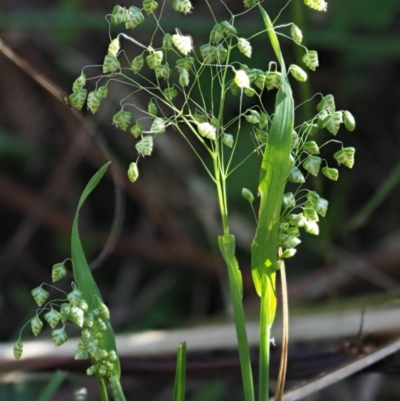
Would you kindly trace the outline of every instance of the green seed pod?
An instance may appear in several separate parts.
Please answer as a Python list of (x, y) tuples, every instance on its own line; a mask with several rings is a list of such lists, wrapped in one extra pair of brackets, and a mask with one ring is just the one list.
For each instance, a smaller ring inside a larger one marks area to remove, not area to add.
[(189, 73), (187, 70), (183, 69), (181, 69), (179, 73), (179, 82), (180, 86), (184, 87), (188, 86), (190, 82)]
[(280, 234), (279, 235), (279, 244), (283, 249), (287, 249), (294, 248), (300, 244), (301, 242), (302, 241), (295, 236), (294, 236), (287, 234), (282, 233)]
[(292, 192), (288, 192), (283, 195), (282, 204), (283, 209), (292, 208), (296, 206), (296, 201), (294, 196)]
[(83, 350), (83, 351), (87, 349), (87, 345), (86, 344), (82, 339), (80, 339), (77, 346), (77, 349)]
[(304, 225), (305, 218), (302, 212), (298, 214), (291, 214), (286, 217), (285, 220), (288, 224), (297, 228), (305, 226)]
[(289, 168), (293, 168), (291, 167), (295, 166), (296, 162), (296, 160), (292, 153), (291, 153), (289, 157)]
[(96, 326), (96, 330), (101, 331), (106, 331), (107, 329), (106, 323), (103, 320), (99, 318), (100, 319), (97, 319), (95, 324)]
[(97, 89), (98, 93), (103, 97), (101, 98), (105, 98), (106, 97), (108, 93), (108, 89), (107, 85), (102, 85), (104, 86), (101, 86)]
[(107, 369), (105, 365), (101, 364), (98, 369), (98, 371), (97, 371), (100, 376), (105, 376), (105, 375), (107, 371)]
[(69, 303), (62, 303), (60, 307), (60, 311), (61, 321), (64, 322), (67, 320), (68, 320), (70, 311), (71, 311), (71, 304)]
[(258, 0), (244, 0), (244, 5), (247, 9), (248, 8), (252, 7), (257, 4)]
[(89, 316), (85, 318), (84, 321), (83, 325), (86, 327), (90, 328), (93, 327), (94, 323), (94, 318), (91, 316)]
[(303, 39), (303, 35), (302, 32), (298, 26), (294, 24), (292, 24), (291, 27), (291, 36), (294, 41), (299, 44), (301, 44)]
[(162, 46), (163, 50), (168, 51), (172, 50), (173, 46), (172, 45), (172, 38), (171, 34), (167, 33), (166, 33), (163, 38), (163, 44)]
[(235, 76), (234, 81), (239, 88), (250, 88), (250, 82), (249, 78), (247, 74), (244, 70), (237, 70), (233, 72), (235, 72)]
[(255, 83), (253, 84), (258, 87), (261, 90), (263, 90), (265, 86), (265, 75), (263, 71), (259, 69), (252, 69), (247, 71), (246, 71), (249, 77), (251, 83)]
[[(82, 341), (86, 342), (90, 340), (92, 336), (92, 332), (88, 329), (87, 328), (82, 330), (81, 337)], [(88, 342), (87, 345), (86, 349), (88, 348), (89, 344)]]
[(302, 60), (306, 65), (309, 68), (313, 71), (317, 70), (316, 69), (319, 65), (318, 55), (316, 51), (310, 50), (306, 52), (302, 58)]
[(85, 315), (88, 312), (89, 308), (88, 304), (83, 298), (80, 302), (78, 307), (82, 310)]
[(40, 318), (39, 318), (37, 314), (31, 321), (31, 328), (34, 335), (36, 336), (40, 333), (41, 329), (42, 331), (43, 323)]
[(209, 44), (205, 44), (200, 47), (200, 53), (202, 57), (205, 64), (211, 64), (215, 62), (217, 55), (217, 48), (214, 46)]
[(243, 92), (246, 96), (250, 97), (254, 96), (256, 92), (255, 91), (255, 90), (249, 87), (245, 87), (244, 89), (243, 87)]
[(202, 123), (207, 122), (207, 117), (205, 115), (201, 114), (200, 114), (197, 112), (195, 112), (192, 116), (194, 120), (198, 123)]
[[(322, 128), (323, 124), (323, 122), (320, 129), (320, 126), (318, 124), (305, 122), (302, 126), (301, 128), (305, 134), (313, 136), (314, 135)], [(327, 115), (326, 113), (325, 117)]]
[(222, 24), (217, 23), (213, 28), (211, 32), (210, 33), (210, 42), (213, 43), (217, 44), (218, 43), (223, 39), (224, 35), (224, 31), (222, 26), (220, 25)]
[(250, 110), (249, 112), (250, 114), (245, 115), (245, 118), (248, 123), (253, 124), (258, 124), (260, 121), (260, 113), (259, 113), (255, 110)]
[(52, 329), (54, 329), (58, 323), (60, 321), (61, 317), (60, 313), (53, 309), (52, 309), (44, 315), (44, 318)]
[(303, 209), (303, 213), (305, 218), (310, 221), (319, 221), (319, 218), (317, 213), (312, 203), (310, 202), (308, 202), (304, 204)]
[(325, 217), (326, 214), (328, 209), (329, 204), (328, 200), (324, 199), (325, 198), (318, 197), (318, 199), (312, 202), (313, 205), (315, 210), (320, 216)]
[(100, 105), (101, 100), (103, 99), (103, 95), (98, 91), (91, 91), (88, 96), (87, 102), (87, 106), (93, 114), (97, 111)]
[(286, 249), (282, 254), (280, 258), (283, 259), (289, 258), (294, 256), (297, 251), (296, 249), (292, 248), (288, 249)]
[(328, 128), (326, 129), (335, 136), (338, 132), (340, 127), (340, 125), (343, 121), (342, 115), (343, 116), (342, 112), (339, 111), (328, 115), (324, 118), (323, 123), (324, 128)]
[(250, 190), (246, 188), (243, 188), (242, 191), (242, 197), (246, 200), (251, 204), (252, 204), (254, 200), (254, 196)]
[(198, 131), (201, 136), (208, 139), (215, 140), (216, 138), (216, 128), (209, 123), (207, 122), (202, 123), (198, 124)]
[(101, 340), (105, 337), (104, 336), (102, 333), (98, 332), (96, 334), (95, 332), (95, 337), (97, 340)]
[(89, 359), (89, 355), (87, 351), (86, 350), (82, 350), (78, 348), (77, 348), (75, 352), (75, 356), (74, 359), (77, 360), (85, 360)]
[(147, 156), (151, 155), (153, 148), (153, 137), (151, 136), (144, 136), (140, 141), (136, 143), (135, 147), (139, 154), (141, 154), (143, 156)]
[(80, 110), (83, 106), (85, 102), (87, 94), (87, 90), (82, 88), (69, 95), (68, 99), (69, 99), (70, 104), (76, 109)]
[(153, 69), (162, 62), (163, 58), (163, 53), (160, 49), (159, 51), (155, 51), (147, 56), (146, 59), (146, 61), (148, 65), (151, 69)]
[(141, 54), (140, 54), (133, 59), (131, 63), (131, 69), (132, 69), (134, 73), (139, 73), (142, 68), (144, 64), (144, 56)]
[(193, 40), (191, 36), (186, 36), (182, 35), (179, 33), (172, 35), (172, 42), (177, 49), (184, 55), (186, 56), (193, 48)]
[(267, 113), (263, 112), (260, 113), (259, 122), (259, 128), (262, 129), (266, 127), (267, 127), (269, 121), (269, 117)]
[(86, 82), (86, 75), (83, 73), (81, 73), (79, 77), (73, 82), (72, 89), (73, 92), (77, 92), (77, 91), (85, 86)]
[(234, 143), (234, 139), (232, 135), (227, 133), (224, 133), (222, 139), (223, 144), (230, 148), (232, 148)]
[(178, 59), (176, 61), (176, 66), (178, 69), (179, 70), (184, 69), (189, 71), (194, 65), (194, 58), (189, 56), (184, 58)]
[(19, 339), (14, 343), (13, 350), (14, 358), (19, 360), (22, 355), (23, 351), (23, 344), (21, 340)]
[(165, 132), (165, 120), (162, 118), (156, 117), (154, 120), (150, 129), (151, 132), (157, 134), (161, 134)]
[(114, 72), (121, 69), (120, 63), (116, 57), (109, 54), (108, 53), (105, 57), (103, 64), (103, 73), (105, 74), (110, 72)]
[(300, 143), (300, 139), (299, 136), (295, 130), (292, 130), (291, 146), (293, 150), (294, 149), (297, 148)]
[(243, 38), (239, 38), (238, 41), (238, 47), (239, 51), (247, 57), (250, 58), (252, 53), (252, 48), (250, 42)]
[(105, 319), (109, 319), (110, 317), (110, 315), (108, 307), (102, 302), (99, 303), (99, 308), (100, 316)]
[(154, 12), (158, 7), (158, 3), (154, 0), (143, 0), (142, 4), (143, 8), (147, 14), (150, 14)]
[(335, 101), (333, 95), (329, 94), (325, 96), (324, 96), (318, 104), (317, 106), (317, 110), (319, 111), (326, 110), (331, 112), (335, 112), (336, 108), (335, 105)]
[(144, 130), (144, 128), (141, 124), (137, 123), (131, 127), (130, 130), (131, 134), (136, 138), (140, 137)]
[(112, 349), (109, 353), (108, 358), (109, 361), (113, 362), (117, 360), (118, 358), (116, 352), (113, 350)]
[(323, 160), (319, 157), (317, 156), (313, 156), (309, 155), (304, 161), (302, 165), (304, 169), (312, 175), (317, 176), (319, 172), (322, 161)]
[(82, 310), (77, 306), (72, 306), (71, 309), (69, 316), (69, 319), (79, 327), (82, 327), (84, 322), (84, 314)]
[(321, 170), (324, 175), (331, 180), (336, 181), (338, 180), (339, 175), (339, 171), (335, 168), (323, 167), (322, 170)]
[(319, 148), (316, 142), (314, 141), (310, 141), (308, 142), (304, 142), (302, 149), (303, 151), (308, 153), (312, 155), (319, 155)]
[(149, 114), (152, 114), (150, 115), (156, 116), (158, 112), (158, 109), (154, 101), (153, 102), (152, 98), (148, 104), (148, 110)]
[(319, 235), (319, 227), (317, 222), (315, 221), (305, 220), (304, 224), (304, 228), (307, 233), (314, 235)]
[(86, 374), (89, 376), (93, 376), (95, 373), (97, 369), (95, 365), (93, 365), (86, 370)]
[(325, 109), (320, 112), (319, 111), (317, 122), (318, 128), (320, 129), (324, 128), (324, 120), (328, 115), (327, 109), (326, 111)]
[(305, 179), (303, 175), (299, 169), (297, 169), (299, 168), (295, 166), (291, 168), (288, 177), (288, 181), (293, 183), (297, 183), (300, 184), (305, 182)]
[(49, 296), (49, 292), (45, 290), (45, 289), (41, 286), (34, 288), (31, 292), (31, 293), (35, 301), (39, 307), (45, 303)]
[(328, 6), (325, 0), (304, 0), (304, 3), (311, 8), (318, 11), (327, 11), (327, 6)]
[(274, 88), (279, 88), (281, 84), (281, 73), (276, 71), (267, 71), (265, 74), (265, 85), (268, 91)]
[(228, 50), (222, 45), (218, 45), (216, 49), (216, 53), (217, 59), (219, 63), (223, 63), (226, 61), (228, 54)]
[(240, 94), (241, 92), (241, 90), (236, 83), (232, 80), (230, 86), (231, 93), (234, 95)]
[(122, 108), (120, 111), (116, 113), (113, 117), (113, 122), (117, 128), (119, 128), (125, 132), (131, 123), (132, 115), (130, 112), (124, 111)]
[(134, 6), (130, 6), (128, 12), (128, 16), (127, 20), (125, 24), (126, 29), (133, 28), (134, 28), (140, 24), (140, 23), (144, 22), (145, 18), (142, 13), (140, 9)]
[(334, 154), (334, 158), (338, 161), (339, 164), (343, 164), (345, 166), (349, 168), (352, 168), (354, 164), (355, 147), (348, 147), (342, 149)]
[(125, 8), (118, 5), (116, 5), (113, 10), (112, 14), (111, 15), (111, 24), (115, 26), (116, 25), (126, 22), (128, 17), (128, 12)]
[(171, 101), (178, 95), (178, 93), (176, 89), (172, 87), (168, 88), (166, 88), (163, 92), (166, 98)]
[(66, 276), (67, 274), (67, 270), (64, 264), (64, 262), (60, 263), (58, 263), (53, 265), (52, 270), (52, 282), (55, 282), (60, 280)]
[(119, 37), (113, 39), (110, 44), (108, 48), (108, 54), (113, 56), (116, 57), (120, 49), (120, 44)]
[(268, 133), (265, 131), (258, 129), (255, 130), (255, 135), (257, 139), (260, 143), (267, 143), (268, 137)]
[(82, 291), (81, 291), (78, 289), (74, 289), (74, 290), (67, 294), (67, 298), (71, 305), (77, 307), (82, 299), (83, 295)]
[(300, 236), (300, 232), (298, 228), (296, 227), (288, 227), (286, 231), (286, 233), (293, 236), (298, 237)]
[(347, 130), (350, 131), (354, 131), (356, 127), (356, 123), (354, 118), (352, 114), (348, 111), (344, 111), (343, 114), (344, 124)]
[(170, 68), (169, 67), (168, 63), (164, 64), (161, 64), (156, 66), (155, 69), (155, 73), (157, 78), (164, 78), (164, 79), (168, 78), (171, 74), (172, 72)]
[(172, 6), (173, 10), (184, 13), (189, 13), (193, 7), (192, 6), (191, 2), (188, 0), (173, 0), (173, 2)]
[(221, 21), (221, 25), (224, 31), (225, 36), (226, 35), (228, 35), (232, 34), (237, 35), (238, 33), (235, 27), (227, 21), (223, 21), (222, 23)]
[(289, 71), (294, 78), (298, 81), (300, 82), (304, 82), (307, 81), (307, 73), (302, 69), (298, 66), (294, 64), (291, 64), (289, 68)]

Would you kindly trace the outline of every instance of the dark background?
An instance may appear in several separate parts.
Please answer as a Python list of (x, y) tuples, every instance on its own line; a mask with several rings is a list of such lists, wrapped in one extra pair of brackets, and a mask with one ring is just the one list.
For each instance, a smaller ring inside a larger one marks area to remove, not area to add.
[[(140, 161), (141, 178), (133, 185), (126, 178), (127, 165), (136, 158), (133, 138), (111, 125), (112, 115), (119, 110), (119, 102), (129, 91), (115, 84), (95, 117), (83, 109), (79, 117), (67, 110), (61, 99), (85, 65), (101, 65), (108, 46), (108, 27), (103, 15), (112, 12), (115, 2), (71, 0), (43, 1), (3, 0), (0, 4), (0, 39), (27, 62), (20, 68), (0, 52), (0, 342), (13, 341), (24, 323), (35, 313), (29, 290), (43, 282), (50, 282), (51, 265), (69, 257), (69, 233), (77, 202), (85, 184), (98, 168), (112, 157), (113, 175), (108, 174), (90, 198), (81, 215), (81, 231), (88, 260), (94, 262), (96, 280), (113, 313), (115, 331), (126, 332), (177, 327), (225, 314), (226, 275), (215, 244), (220, 225), (214, 191), (199, 163), (175, 132), (168, 132), (159, 138), (152, 156)], [(303, 101), (311, 93), (334, 93), (338, 109), (350, 110), (356, 118), (358, 128), (352, 134), (341, 129), (338, 139), (356, 148), (356, 164), (352, 170), (341, 168), (338, 183), (316, 178), (312, 184), (331, 203), (328, 215), (321, 223), (321, 234), (318, 238), (302, 235), (303, 243), (287, 267), (293, 302), (333, 300), (350, 295), (379, 293), (398, 289), (400, 254), (399, 225), (399, 133), (400, 3), (396, 0), (367, 1), (355, 0), (331, 0), (328, 13), (315, 13), (296, 0), (285, 11), (280, 22), (296, 21), (303, 29), (305, 46), (318, 51), (321, 65), (315, 73), (310, 73), (310, 85), (293, 83), (296, 101)], [(238, 254), (245, 280), (246, 303), (251, 315), (257, 303), (249, 273), (249, 250), (254, 228), (251, 211), (240, 195), (241, 187), (256, 188), (258, 160), (254, 158), (231, 179), (229, 190), (232, 227), (238, 241)], [(375, 268), (387, 275), (385, 284), (375, 282), (372, 275), (360, 280), (350, 272), (344, 282), (315, 289), (317, 272), (321, 269), (329, 275), (335, 267), (335, 259), (342, 251), (369, 260), (372, 256)], [(171, 1), (166, 1), (165, 26), (191, 33), (197, 43), (205, 42), (213, 25), (203, 1), (193, 0), (194, 13), (185, 17), (169, 11)], [(273, 56), (265, 35), (253, 43), (256, 50), (249, 65), (266, 69)], [(96, 259), (106, 242), (116, 214), (124, 220), (110, 257)], [(30, 65), (58, 86), (55, 97), (28, 75)], [(261, 18), (255, 13), (237, 25), (243, 37), (262, 26)], [(365, 216), (363, 224), (353, 225), (355, 217), (372, 198), (379, 201)], [(144, 43), (153, 32), (144, 24), (133, 32)], [(283, 41), (283, 49), (288, 60), (296, 61), (296, 51), (289, 41)], [(266, 4), (271, 15), (276, 15), (283, 3), (276, 0)], [(235, 13), (242, 10), (242, 2), (226, 1)], [(228, 17), (219, 3), (214, 7), (221, 20)], [(136, 96), (138, 107), (146, 107), (147, 99)], [(384, 193), (381, 187), (389, 178), (392, 189)], [(251, 149), (252, 143), (242, 144), (243, 155)], [(389, 254), (378, 250), (389, 242)], [(116, 187), (120, 187), (122, 201), (118, 200)]]

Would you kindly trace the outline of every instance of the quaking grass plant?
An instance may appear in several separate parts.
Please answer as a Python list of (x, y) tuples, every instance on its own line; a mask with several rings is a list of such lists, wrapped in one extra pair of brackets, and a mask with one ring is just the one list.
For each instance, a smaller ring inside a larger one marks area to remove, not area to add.
[[(227, 2), (220, 1), (225, 9), (225, 17), (218, 19), (209, 0), (203, 0), (209, 9), (213, 23), (208, 42), (200, 43), (186, 31), (166, 32), (161, 26), (166, 3), (159, 4), (154, 0), (145, 0), (128, 8), (116, 5), (108, 17), (110, 44), (102, 66), (86, 66), (74, 83), (68, 100), (73, 108), (80, 110), (85, 104), (92, 113), (96, 112), (107, 95), (109, 84), (122, 83), (131, 89), (131, 94), (120, 101), (121, 108), (113, 117), (114, 126), (132, 134), (138, 156), (129, 166), (127, 174), (132, 183), (139, 179), (139, 161), (144, 168), (144, 158), (151, 155), (159, 135), (174, 131), (183, 137), (196, 155), (215, 186), (222, 223), (222, 232), (218, 239), (219, 247), (227, 267), (230, 294), (237, 336), (245, 401), (255, 401), (255, 395), (243, 304), (242, 276), (235, 254), (235, 238), (229, 227), (227, 189), (228, 178), (249, 158), (261, 154), (255, 235), (251, 250), (251, 266), (255, 289), (260, 298), (260, 316), (259, 401), (266, 401), (269, 396), (269, 368), (270, 334), (276, 311), (276, 273), (283, 269), (285, 259), (293, 257), (300, 242), (301, 229), (310, 234), (319, 235), (318, 220), (327, 213), (328, 201), (304, 186), (307, 178), (321, 173), (330, 180), (337, 181), (339, 170), (331, 165), (332, 161), (349, 168), (353, 167), (355, 150), (335, 138), (342, 122), (349, 131), (355, 130), (355, 120), (349, 111), (336, 110), (333, 95), (315, 95), (319, 100), (315, 117), (308, 121), (296, 121), (295, 107), (290, 81), (291, 77), (300, 82), (307, 81), (307, 73), (299, 65), (291, 64), (287, 68), (277, 36), (292, 40), (305, 51), (301, 61), (313, 72), (319, 64), (317, 52), (302, 45), (303, 36), (299, 27), (292, 23), (278, 24), (272, 21), (259, 0), (245, 0), (241, 14), (231, 12)], [(64, 326), (67, 319), (83, 329), (75, 358), (92, 360), (87, 372), (96, 376), (102, 400), (108, 400), (108, 389), (116, 401), (125, 399), (120, 383), (120, 367), (109, 315), (84, 257), (78, 234), (78, 212), (84, 201), (105, 172), (106, 164), (90, 181), (80, 200), (72, 231), (72, 262), (74, 277), (73, 291), (63, 300), (47, 302), (48, 293), (42, 285), (31, 292), (39, 306), (37, 315), (31, 320), (32, 331), (37, 336), (43, 325), (39, 315), (46, 311), (44, 317), (53, 329), (53, 339), (57, 347), (67, 340)], [(264, 64), (250, 67), (241, 61), (246, 57), (251, 64), (251, 54), (265, 49), (252, 49), (252, 40), (261, 35), (271, 43), (276, 59)], [(254, 151), (234, 167), (233, 162), (239, 138), (246, 130), (244, 121), (251, 125), (251, 139), (256, 145)], [(249, 14), (263, 22), (264, 29), (244, 38), (234, 25)], [(185, 344), (179, 348), (174, 400), (184, 400), (184, 378)], [(155, 20), (156, 28), (149, 43), (141, 43), (135, 34), (147, 17)], [(189, 0), (173, 0), (172, 9), (185, 15), (193, 10)], [(327, 3), (322, 0), (303, 0), (306, 5), (317, 11), (326, 11)], [(320, 157), (320, 149), (328, 145), (337, 148), (331, 160)], [(65, 263), (53, 266), (53, 282), (66, 274)], [(320, 145), (318, 131), (328, 130), (335, 137)], [(139, 94), (148, 101), (146, 110), (139, 109), (133, 97)], [(242, 195), (251, 205), (255, 201), (251, 190), (243, 188)], [(267, 96), (275, 96), (275, 108), (269, 112), (265, 106)], [(131, 54), (124, 50), (125, 41), (133, 43), (136, 50)], [(236, 112), (233, 118), (228, 117), (227, 104), (235, 104)], [(15, 357), (21, 357), (22, 343), (20, 339), (15, 344)], [(102, 68), (102, 73), (88, 79), (85, 72)], [(245, 97), (251, 97), (252, 107), (243, 106)], [(114, 25), (126, 27), (120, 33), (114, 33)], [(93, 81), (91, 92), (85, 88), (88, 81)], [(63, 328), (56, 328), (60, 321)]]

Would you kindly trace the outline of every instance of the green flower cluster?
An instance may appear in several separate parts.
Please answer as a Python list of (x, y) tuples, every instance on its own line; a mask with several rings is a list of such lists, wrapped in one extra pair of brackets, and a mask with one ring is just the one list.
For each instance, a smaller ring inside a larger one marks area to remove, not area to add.
[[(74, 287), (73, 290), (66, 295), (66, 299), (61, 300), (47, 301), (50, 295), (48, 291), (44, 289), (43, 284), (30, 291), (39, 308), (35, 317), (30, 320), (31, 330), (36, 337), (41, 331), (44, 325), (40, 315), (45, 312), (44, 319), (52, 329), (52, 338), (54, 343), (57, 347), (62, 345), (68, 340), (68, 336), (65, 330), (65, 326), (69, 321), (81, 329), (81, 337), (75, 352), (75, 360), (91, 360), (92, 365), (87, 370), (88, 375), (96, 374), (101, 376), (107, 378), (111, 389), (117, 381), (115, 369), (115, 363), (118, 359), (115, 350), (108, 348), (104, 335), (107, 330), (110, 314), (107, 307), (100, 299), (96, 299), (94, 303), (97, 308), (91, 309), (88, 302), (84, 299), (82, 291)], [(66, 276), (67, 270), (64, 262), (55, 264), (52, 269), (52, 281), (55, 282)], [(14, 345), (14, 355), (17, 360), (22, 356), (23, 348), (23, 344), (20, 337)], [(57, 327), (60, 323), (63, 327)]]

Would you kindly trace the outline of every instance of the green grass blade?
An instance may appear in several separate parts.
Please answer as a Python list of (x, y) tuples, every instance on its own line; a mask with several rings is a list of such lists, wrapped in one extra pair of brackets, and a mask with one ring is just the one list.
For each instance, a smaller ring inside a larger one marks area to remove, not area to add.
[(249, 349), (242, 299), (243, 290), (242, 289), (242, 279), (237, 260), (235, 256), (235, 239), (233, 235), (229, 234), (226, 234), (219, 236), (218, 240), (221, 253), (227, 265), (231, 301), (239, 349), (239, 354), (245, 398), (246, 401), (254, 401), (254, 390), (252, 370)]
[(38, 401), (50, 401), (53, 397), (57, 390), (60, 386), (68, 374), (69, 373), (62, 371), (58, 370), (51, 376), (50, 381), (49, 381), (41, 392), (37, 400)]
[[(80, 239), (78, 226), (79, 224), (79, 213), (82, 206), (87, 198), (95, 188), (107, 170), (109, 162), (99, 169), (95, 175), (91, 179), (84, 190), (79, 201), (75, 217), (73, 222), (71, 238), (71, 258), (73, 262), (73, 267), (74, 281), (77, 288), (83, 292), (83, 296), (89, 306), (89, 310), (96, 309), (102, 300), (101, 295), (85, 257)], [(106, 349), (113, 350), (117, 353), (114, 333), (108, 319), (103, 319), (107, 325), (107, 329), (104, 333), (104, 345)], [(96, 373), (96, 376), (102, 401), (108, 400), (104, 379)], [(119, 381), (121, 369), (118, 358), (114, 363), (115, 373)]]
[(186, 341), (180, 344), (178, 350), (176, 368), (175, 383), (174, 388), (173, 401), (184, 401), (185, 397), (186, 372)]
[(256, 289), (261, 298), (260, 325), (259, 396), (259, 401), (267, 401), (269, 397), (269, 368), (270, 330), (275, 316), (276, 306), (275, 278), (278, 243), (279, 225), (282, 201), (289, 168), (289, 160), (291, 148), (291, 138), (294, 125), (294, 101), (278, 39), (269, 16), (263, 8), (259, 6), (273, 48), (281, 67), (282, 81), (276, 97), (274, 117), (271, 126), (265, 151), (263, 157), (260, 174), (258, 191), (260, 195), (260, 201), (258, 225), (251, 249), (252, 271)]

